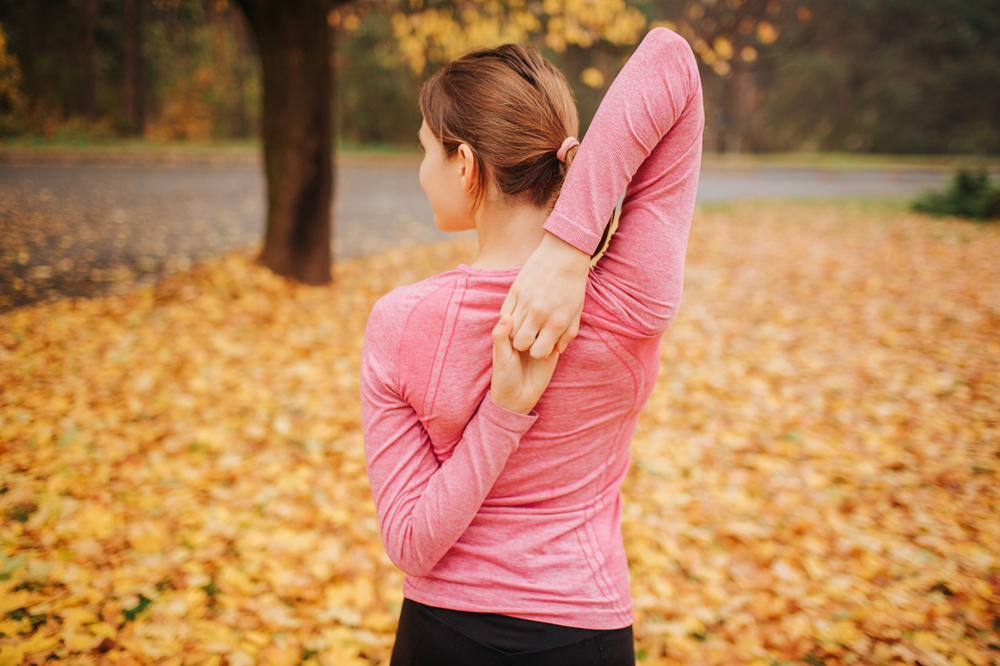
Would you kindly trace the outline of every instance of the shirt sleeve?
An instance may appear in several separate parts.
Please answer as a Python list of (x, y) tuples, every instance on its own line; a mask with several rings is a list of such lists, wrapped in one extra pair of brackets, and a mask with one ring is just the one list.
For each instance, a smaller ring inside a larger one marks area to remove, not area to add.
[(520, 440), (537, 418), (536, 414), (522, 415), (497, 406), (487, 394), (466, 427), (462, 438), (446, 461), (439, 463), (432, 449), (431, 441), (414, 408), (398, 394), (396, 373), (400, 318), (379, 302), (373, 310), (366, 328), (361, 365), (361, 402), (366, 464), (381, 533), (388, 556), (402, 571), (415, 576), (425, 576), (461, 536), (472, 521)]
[(694, 55), (684, 38), (660, 27), (649, 33), (618, 75), (605, 96), (573, 162), (545, 229), (585, 252), (594, 253), (620, 195), (625, 194), (619, 226), (608, 249), (595, 268), (591, 280), (591, 292), (641, 333), (652, 335), (665, 331), (680, 304), (684, 257), (697, 189), (704, 123), (701, 83)]

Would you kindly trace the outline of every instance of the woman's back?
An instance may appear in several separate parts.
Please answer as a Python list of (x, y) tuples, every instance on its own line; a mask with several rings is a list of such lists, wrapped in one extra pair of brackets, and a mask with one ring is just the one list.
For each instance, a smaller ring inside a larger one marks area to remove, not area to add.
[[(627, 566), (620, 536), (619, 489), (628, 467), (629, 445), (640, 411), (655, 381), (659, 355), (659, 336), (639, 337), (606, 327), (607, 313), (592, 299), (586, 304), (579, 336), (561, 358), (548, 388), (535, 408), (538, 417), (509, 456), (471, 523), (432, 569), (418, 578), (407, 578), (406, 597), (429, 605), (514, 615), (557, 624), (613, 629), (630, 623)], [(492, 365), (490, 332), (517, 270), (485, 271), (465, 266), (395, 291), (383, 298), (373, 311), (369, 326), (379, 330), (377, 355), (395, 356), (395, 368), (383, 367), (385, 380), (395, 386), (400, 398), (412, 406), (433, 451), (435, 465), (446, 464), (489, 391)], [(421, 461), (400, 459), (391, 467), (402, 472)], [(384, 420), (382, 426), (392, 431), (408, 425)], [(587, 605), (587, 624), (581, 624), (581, 603)], [(465, 491), (463, 487), (452, 487), (449, 495)], [(412, 540), (413, 532), (399, 537)]]
[[(521, 440), (484, 503), (483, 511), (519, 508), (544, 511), (580, 509), (593, 502), (605, 488), (608, 465), (617, 459), (622, 466), (637, 413), (651, 390), (658, 363), (658, 338), (636, 338), (607, 330), (591, 315), (592, 300), (585, 308), (585, 323), (574, 343), (562, 356), (550, 384), (535, 409), (539, 418)], [(407, 319), (400, 332), (399, 380), (402, 397), (418, 411), (439, 462), (447, 460), (489, 388), (491, 373), (491, 332), (497, 312), (517, 271), (485, 271), (463, 266), (407, 288), (389, 297), (386, 307), (398, 307)], [(439, 341), (435, 348), (426, 344), (428, 340)]]
[[(369, 320), (361, 366), (367, 464), (386, 550), (407, 574), (404, 597), (431, 606), (506, 615), (573, 627), (616, 630), (632, 622), (627, 563), (621, 539), (620, 485), (628, 466), (629, 440), (658, 373), (660, 337), (679, 307), (685, 248), (697, 184), (703, 122), (700, 83), (690, 48), (675, 34), (660, 29), (651, 33), (613, 85), (590, 129), (597, 137), (582, 148), (546, 229), (579, 247), (601, 237), (593, 220), (604, 219), (627, 184), (620, 226), (607, 252), (590, 275), (580, 333), (562, 357), (533, 417), (504, 410), (490, 398), (492, 329), (518, 269), (482, 270), (466, 266), (396, 290), (378, 302)], [(590, 211), (590, 221), (568, 217), (572, 210)], [(630, 129), (623, 141), (621, 125)]]

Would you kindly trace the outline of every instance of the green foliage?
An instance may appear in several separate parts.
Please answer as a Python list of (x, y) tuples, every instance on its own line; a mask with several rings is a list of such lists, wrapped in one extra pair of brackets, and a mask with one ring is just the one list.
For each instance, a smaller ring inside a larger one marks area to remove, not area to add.
[(762, 106), (774, 134), (767, 146), (772, 150), (811, 149), (916, 154), (1000, 154), (1000, 6), (996, 0), (980, 2), (948, 2), (944, 0), (805, 0), (802, 5), (812, 7), (815, 33), (807, 41), (759, 69), (756, 82), (766, 95)]
[(126, 621), (134, 621), (136, 617), (152, 603), (152, 601), (144, 595), (140, 593), (138, 605), (130, 609), (124, 609), (122, 612)]
[[(0, 23), (7, 39), (0, 35), (0, 138), (16, 137), (21, 142), (67, 145), (90, 145), (137, 133), (126, 114), (124, 85), (126, 25), (121, 1), (97, 0), (92, 50), (87, 50), (84, 3), (61, 0), (0, 0)], [(237, 138), (256, 135), (261, 96), (260, 73), (252, 36), (233, 3), (213, 0), (210, 7), (204, 0), (136, 0), (141, 23), (137, 39), (141, 54), (138, 80), (145, 123), (142, 134), (154, 140)], [(89, 54), (93, 62), (94, 117), (85, 117), (83, 100), (88, 83), (84, 62)], [(20, 96), (19, 106), (11, 103), (11, 91)]]
[[(634, 24), (670, 26), (688, 39), (701, 61), (706, 100), (706, 148), (751, 151), (841, 151), (910, 154), (1000, 154), (1000, 0), (625, 0)], [(595, 25), (617, 25), (622, 16), (607, 9), (615, 3), (554, 0), (526, 4), (520, 0), (355, 0), (338, 4), (328, 20), (335, 31), (338, 140), (351, 145), (387, 144), (412, 146), (419, 117), (416, 100), (422, 76), (414, 74), (416, 53), (427, 58), (427, 68), (472, 42), (519, 35), (536, 41), (563, 71), (576, 94), (584, 131), (604, 92), (635, 45), (630, 30), (590, 30)], [(95, 116), (81, 120), (86, 79), (85, 2), (62, 0), (0, 0), (0, 139), (88, 146), (137, 132), (125, 115), (123, 83), (126, 28), (121, 1), (97, 0), (93, 47)], [(221, 0), (136, 0), (141, 18), (141, 85), (145, 137), (157, 140), (208, 140), (258, 135), (263, 84), (253, 36), (234, 2)], [(537, 12), (561, 19), (551, 24), (532, 18)]]
[(931, 214), (984, 220), (1000, 218), (1000, 183), (992, 184), (984, 167), (975, 171), (961, 169), (956, 172), (949, 188), (943, 192), (928, 192), (912, 202), (912, 209), (916, 211)]
[(340, 141), (355, 145), (379, 144), (416, 145), (416, 134), (421, 122), (417, 99), (421, 79), (408, 68), (402, 66), (391, 56), (392, 30), (388, 15), (362, 6), (359, 10), (359, 21), (353, 29), (341, 28), (335, 34), (338, 135)]

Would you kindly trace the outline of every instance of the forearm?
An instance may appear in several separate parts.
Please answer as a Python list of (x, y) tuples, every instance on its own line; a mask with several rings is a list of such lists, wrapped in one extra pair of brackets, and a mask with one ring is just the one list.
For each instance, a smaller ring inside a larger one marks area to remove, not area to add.
[(594, 252), (617, 201), (645, 161), (667, 135), (701, 89), (697, 69), (687, 44), (679, 37), (663, 28), (650, 32), (616, 78), (602, 102), (569, 171), (556, 205), (545, 226), (546, 230), (588, 254)]
[(523, 435), (537, 417), (513, 413), (498, 406), (487, 396), (466, 428), (461, 441), (456, 445), (450, 458), (438, 465), (431, 444), (418, 421), (400, 429), (374, 417), (365, 435), (369, 473), (383, 540), (390, 559), (401, 569), (410, 575), (426, 575), (462, 535), (475, 516)]

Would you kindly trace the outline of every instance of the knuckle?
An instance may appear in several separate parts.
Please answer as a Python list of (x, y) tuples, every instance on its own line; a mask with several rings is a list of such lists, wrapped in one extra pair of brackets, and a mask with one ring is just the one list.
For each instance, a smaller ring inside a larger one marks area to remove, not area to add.
[(533, 304), (528, 308), (528, 312), (531, 318), (536, 319), (542, 319), (546, 314), (547, 310), (540, 305)]

